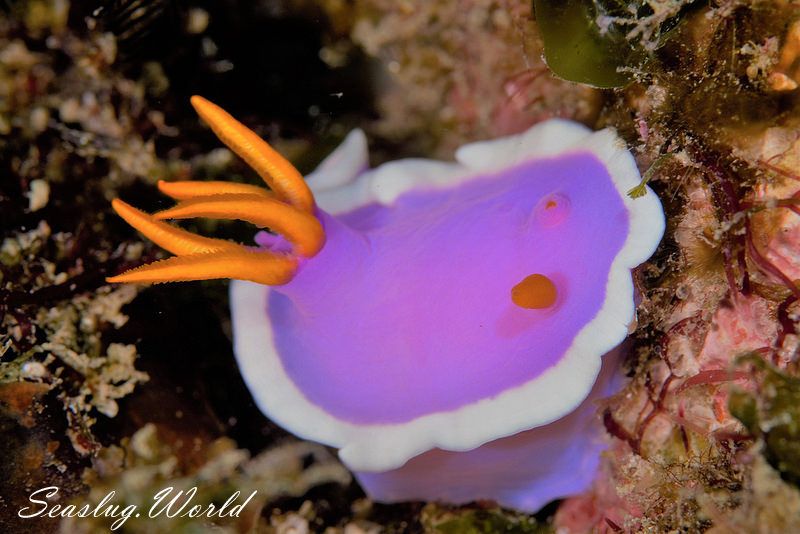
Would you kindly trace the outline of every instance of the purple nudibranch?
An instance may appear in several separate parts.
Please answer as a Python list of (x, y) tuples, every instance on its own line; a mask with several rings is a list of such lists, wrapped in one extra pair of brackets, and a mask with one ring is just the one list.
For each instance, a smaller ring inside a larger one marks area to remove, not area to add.
[[(574, 122), (550, 119), (518, 135), (462, 146), (451, 163), (409, 158), (368, 169), (366, 138), (358, 129), (306, 179), (317, 205), (309, 209), (324, 229), (324, 243), (312, 254), (298, 254), (291, 274), (271, 285), (234, 279), (230, 291), (236, 357), (243, 376), (258, 406), (268, 417), (300, 437), (334, 446), (370, 496), (379, 501), (436, 500), (457, 504), (485, 498), (521, 510), (534, 511), (554, 499), (584, 491), (593, 479), (604, 442), (595, 402), (619, 387), (615, 349), (626, 337), (635, 312), (631, 270), (652, 256), (664, 232), (663, 208), (653, 191), (634, 199), (626, 194), (641, 182), (634, 159), (611, 129), (594, 132)], [(258, 252), (280, 259), (300, 247), (295, 233), (257, 234)], [(238, 153), (236, 141), (220, 136)], [(222, 216), (205, 211), (198, 216)]]

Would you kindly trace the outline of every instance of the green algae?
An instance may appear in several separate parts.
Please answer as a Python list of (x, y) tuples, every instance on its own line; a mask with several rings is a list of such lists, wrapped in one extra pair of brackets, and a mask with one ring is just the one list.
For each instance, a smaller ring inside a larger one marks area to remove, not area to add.
[(480, 509), (466, 508), (452, 508), (429, 504), (422, 510), (421, 521), (426, 532), (434, 534), (478, 534), (501, 533), (526, 534), (544, 534), (553, 532), (552, 526), (539, 522), (535, 518), (521, 514), (505, 511), (499, 508)]
[(650, 54), (665, 43), (686, 9), (697, 2), (689, 0), (677, 0), (670, 2), (607, 0), (533, 0), (535, 15), (543, 42), (546, 61), (551, 70), (558, 76), (568, 80), (601, 88), (622, 87), (633, 81), (635, 72), (646, 67)]
[(800, 484), (800, 379), (790, 376), (770, 365), (756, 355), (745, 355), (738, 361), (743, 364), (751, 365), (757, 376), (758, 387), (754, 393), (739, 390), (732, 392), (729, 404), (730, 411), (755, 436), (762, 438), (764, 446), (764, 456), (773, 468), (780, 472), (784, 479), (795, 484)]
[(664, 163), (672, 159), (675, 155), (671, 154), (665, 154), (658, 157), (649, 168), (645, 171), (639, 184), (633, 188), (632, 188), (626, 193), (629, 197), (634, 199), (642, 197), (648, 192), (646, 186), (656, 173), (659, 172)]
[(628, 43), (623, 36), (617, 32), (603, 34), (595, 21), (596, 17), (595, 6), (590, 2), (580, 1), (534, 0), (534, 10), (543, 41), (546, 61), (551, 70), (557, 75), (568, 80), (603, 88), (619, 87), (625, 85), (632, 80), (631, 74), (620, 69), (626, 66), (638, 63), (641, 59), (635, 48)]

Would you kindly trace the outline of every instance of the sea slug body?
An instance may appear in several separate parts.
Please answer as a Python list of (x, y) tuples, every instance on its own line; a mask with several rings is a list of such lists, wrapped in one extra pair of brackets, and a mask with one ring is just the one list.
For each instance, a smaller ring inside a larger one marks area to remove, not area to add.
[[(634, 160), (612, 130), (593, 132), (576, 123), (552, 119), (515, 136), (467, 145), (457, 151), (455, 163), (407, 159), (368, 170), (366, 138), (357, 130), (304, 183), (296, 171), (251, 132), (209, 101), (195, 97), (192, 103), (222, 139), (264, 177), (273, 192), (235, 184), (193, 182), (161, 184), (162, 191), (181, 202), (175, 207), (151, 216), (115, 200), (117, 213), (177, 257), (133, 270), (111, 279), (115, 282), (152, 282), (234, 277), (230, 290), (235, 349), (239, 367), (259, 407), (267, 416), (299, 436), (334, 446), (371, 496), (382, 501), (425, 499), (458, 503), (489, 498), (507, 506), (534, 511), (551, 500), (584, 490), (593, 477), (602, 443), (594, 402), (617, 387), (614, 348), (624, 340), (634, 316), (632, 269), (651, 257), (665, 229), (662, 208), (653, 192), (633, 200), (626, 193), (641, 182)], [(255, 248), (193, 235), (166, 224), (162, 219), (193, 217), (241, 218), (278, 233), (258, 233)]]

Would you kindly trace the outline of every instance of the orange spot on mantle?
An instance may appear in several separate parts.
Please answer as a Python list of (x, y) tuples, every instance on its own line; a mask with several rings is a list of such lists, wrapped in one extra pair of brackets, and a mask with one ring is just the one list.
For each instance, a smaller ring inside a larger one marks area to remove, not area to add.
[(518, 306), (528, 309), (543, 309), (551, 307), (556, 302), (557, 296), (557, 290), (553, 282), (547, 276), (540, 274), (533, 274), (528, 276), (512, 288), (511, 293), (512, 301)]

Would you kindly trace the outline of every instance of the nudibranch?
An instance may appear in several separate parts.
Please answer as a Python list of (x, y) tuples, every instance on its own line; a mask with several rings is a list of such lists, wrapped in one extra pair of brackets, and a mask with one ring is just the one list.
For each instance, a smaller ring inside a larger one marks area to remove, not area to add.
[[(229, 278), (235, 350), (240, 370), (258, 406), (268, 417), (300, 437), (334, 446), (371, 496), (380, 501), (435, 500), (457, 503), (485, 499), (532, 512), (551, 500), (584, 490), (593, 478), (602, 441), (594, 403), (615, 388), (614, 349), (625, 339), (635, 314), (631, 270), (651, 256), (664, 233), (661, 203), (652, 191), (634, 200), (626, 193), (641, 182), (634, 159), (612, 129), (593, 132), (577, 123), (550, 119), (518, 135), (462, 146), (451, 163), (414, 159), (390, 162), (369, 171), (365, 135), (357, 130), (304, 181), (299, 172), (255, 134), (208, 100), (193, 96), (192, 105), (223, 142), (258, 172), (270, 188), (222, 182), (160, 182), (159, 189), (179, 203), (151, 216), (115, 199), (114, 208), (130, 225), (176, 256), (124, 272), (108, 281), (144, 283)], [(164, 221), (194, 217), (240, 219), (269, 230), (257, 233), (254, 247), (196, 235)]]

